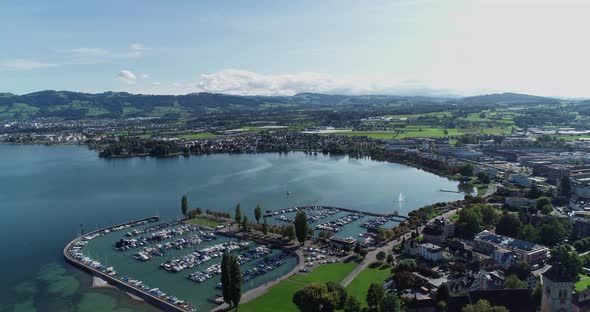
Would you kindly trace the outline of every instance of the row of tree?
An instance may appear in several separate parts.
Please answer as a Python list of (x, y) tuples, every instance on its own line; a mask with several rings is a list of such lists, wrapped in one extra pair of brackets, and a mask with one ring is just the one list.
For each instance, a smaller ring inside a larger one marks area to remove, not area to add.
[(358, 299), (353, 296), (347, 295), (346, 290), (341, 286), (332, 282), (325, 283), (311, 283), (295, 293), (292, 300), (301, 312), (332, 312), (338, 310), (345, 312), (358, 312), (363, 311), (386, 312), (398, 312), (402, 311), (402, 303), (397, 294), (387, 292), (381, 283), (374, 283), (370, 285), (366, 296), (366, 300), (368, 307), (362, 308)]

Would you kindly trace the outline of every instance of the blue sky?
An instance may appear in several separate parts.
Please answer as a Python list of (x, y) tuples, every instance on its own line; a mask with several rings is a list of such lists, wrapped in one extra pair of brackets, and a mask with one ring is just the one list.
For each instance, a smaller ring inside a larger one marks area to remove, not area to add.
[(229, 1), (219, 0), (187, 1), (108, 0), (94, 1), (54, 1), (16, 1), (0, 4), (0, 90), (19, 94), (46, 89), (98, 92), (109, 90), (142, 93), (175, 94), (206, 91), (239, 94), (293, 94), (298, 92), (412, 94), (450, 94), (465, 95), (503, 91), (522, 92), (553, 96), (590, 97), (586, 76), (590, 69), (590, 43), (587, 38), (590, 27), (590, 5), (583, 1), (481, 1), (475, 0), (457, 1), (413, 0), (385, 1), (358, 0), (288, 1)]

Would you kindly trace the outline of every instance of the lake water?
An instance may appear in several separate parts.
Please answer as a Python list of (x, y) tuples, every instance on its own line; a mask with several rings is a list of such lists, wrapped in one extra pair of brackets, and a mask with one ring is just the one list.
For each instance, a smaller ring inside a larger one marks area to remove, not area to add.
[[(90, 279), (86, 274), (67, 265), (62, 258), (62, 247), (79, 233), (81, 223), (87, 231), (101, 227), (157, 214), (169, 220), (180, 216), (180, 199), (183, 193), (188, 195), (190, 206), (233, 212), (238, 201), (248, 218), (253, 219), (253, 209), (258, 202), (266, 210), (301, 205), (322, 205), (344, 207), (377, 212), (390, 212), (397, 210), (401, 214), (431, 203), (461, 199), (463, 194), (439, 192), (439, 189), (458, 190), (458, 183), (408, 166), (365, 159), (319, 155), (314, 156), (301, 153), (242, 155), (212, 155), (186, 158), (182, 157), (165, 159), (143, 158), (104, 160), (98, 158), (96, 152), (77, 146), (54, 146), (0, 145), (0, 243), (3, 249), (0, 270), (3, 282), (0, 286), (0, 311), (115, 311), (152, 310), (151, 306), (135, 302), (117, 291), (89, 289)], [(398, 201), (400, 192), (404, 200), (400, 208)]]

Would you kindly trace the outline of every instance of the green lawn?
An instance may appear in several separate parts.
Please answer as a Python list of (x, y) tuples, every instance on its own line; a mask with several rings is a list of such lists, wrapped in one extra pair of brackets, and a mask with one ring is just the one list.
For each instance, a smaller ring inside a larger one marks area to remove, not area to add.
[(383, 282), (392, 275), (389, 267), (382, 267), (373, 269), (368, 267), (367, 266), (346, 288), (347, 294), (353, 296), (359, 300), (363, 306), (366, 306), (366, 297), (370, 284), (375, 283), (381, 283)]
[(324, 282), (331, 281), (339, 283), (343, 279), (358, 265), (355, 263), (336, 263), (321, 266), (315, 269), (310, 273), (306, 275), (296, 275), (288, 279), (282, 281), (278, 284), (270, 288), (268, 292), (261, 296), (247, 303), (240, 305), (239, 311), (254, 312), (273, 312), (277, 311), (294, 312), (299, 312), (298, 308), (292, 303), (293, 294), (303, 287), (308, 283), (315, 282)]
[(200, 216), (187, 220), (188, 223), (190, 223), (202, 226), (213, 228), (219, 225), (220, 225), (220, 223), (216, 221), (209, 220), (202, 216)]
[(586, 275), (582, 274), (579, 275), (580, 279), (575, 285), (575, 290), (577, 291), (581, 291), (587, 289), (590, 285), (590, 277)]
[(330, 281), (338, 283), (344, 279), (357, 265), (357, 264), (353, 262), (347, 263), (337, 263), (319, 266), (307, 275), (296, 275), (290, 279), (292, 280), (306, 283), (317, 282), (326, 282)]
[(214, 138), (218, 137), (218, 135), (208, 132), (202, 132), (200, 133), (186, 134), (178, 136), (179, 138), (188, 139), (199, 139), (210, 138)]

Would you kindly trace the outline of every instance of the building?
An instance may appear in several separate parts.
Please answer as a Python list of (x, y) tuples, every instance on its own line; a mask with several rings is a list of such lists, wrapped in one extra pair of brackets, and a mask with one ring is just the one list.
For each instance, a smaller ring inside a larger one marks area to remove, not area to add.
[(350, 237), (346, 238), (336, 237), (338, 236), (332, 236), (330, 239), (330, 246), (336, 248), (341, 248), (347, 250), (351, 250), (353, 249), (356, 242), (355, 238)]
[(532, 181), (529, 176), (521, 174), (510, 174), (508, 180), (511, 182), (520, 186), (525, 187), (529, 187), (532, 185)]
[(443, 249), (441, 246), (435, 245), (431, 243), (423, 243), (425, 244), (420, 244), (419, 247), (420, 256), (425, 259), (430, 261), (437, 262), (442, 260), (443, 258)]
[(423, 237), (425, 242), (430, 243), (436, 244), (440, 244), (448, 238), (453, 237), (455, 232), (455, 224), (449, 220), (445, 220), (441, 218), (437, 218), (431, 223), (426, 226), (422, 232)]
[(549, 258), (549, 248), (533, 243), (512, 238), (505, 236), (492, 233), (486, 230), (481, 232), (475, 237), (474, 241), (476, 245), (475, 249), (482, 253), (490, 256), (494, 255), (495, 251), (500, 249), (512, 251), (517, 261), (525, 261), (532, 265), (533, 264), (542, 264)]
[(542, 286), (543, 284), (542, 295), (541, 312), (552, 312), (556, 311), (563, 312), (573, 312), (572, 300), (573, 301), (572, 295), (573, 291), (574, 281), (568, 274), (566, 270), (561, 263), (556, 263), (542, 275)]
[(513, 197), (506, 197), (505, 203), (511, 208), (529, 208), (536, 207), (536, 199), (528, 199), (530, 198), (511, 196)]
[(534, 175), (542, 176), (547, 178), (547, 182), (553, 185), (557, 185), (563, 177), (570, 177), (570, 171), (571, 165), (556, 164), (552, 162), (556, 160), (552, 160), (545, 162), (540, 162), (532, 166)]
[(505, 269), (507, 269), (517, 262), (517, 260), (516, 256), (514, 252), (506, 249), (500, 248), (499, 248), (494, 251), (493, 256), (494, 262), (499, 266)]
[(571, 183), (571, 186), (573, 194), (579, 197), (588, 199), (589, 197), (590, 199), (590, 178), (585, 177), (587, 178), (575, 178), (577, 179), (572, 178), (570, 179)]
[(503, 287), (505, 279), (504, 275), (497, 271), (493, 271), (489, 272), (482, 269), (474, 276), (473, 281), (469, 289), (471, 291), (480, 290), (499, 289)]
[(588, 288), (584, 290), (573, 294), (573, 311), (576, 312), (583, 312), (590, 311), (590, 288)]
[(590, 211), (590, 198), (584, 198), (575, 196), (571, 196), (569, 202), (568, 206), (571, 210), (578, 211)]
[(572, 219), (570, 219), (570, 222), (572, 226), (572, 234), (574, 238), (579, 239), (589, 236), (590, 236), (590, 219), (589, 219), (585, 217), (576, 217)]
[(415, 256), (418, 254), (419, 250), (418, 245), (419, 245), (414, 238), (412, 238), (405, 240), (403, 243), (403, 253), (410, 256)]

